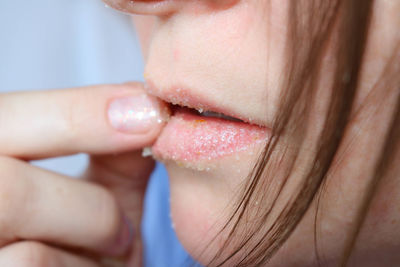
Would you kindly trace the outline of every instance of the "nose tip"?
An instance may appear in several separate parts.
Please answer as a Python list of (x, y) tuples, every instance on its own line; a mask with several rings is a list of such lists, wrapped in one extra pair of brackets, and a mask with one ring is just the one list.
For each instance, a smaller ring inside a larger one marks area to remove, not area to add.
[(170, 15), (179, 11), (190, 12), (197, 14), (204, 12), (210, 11), (223, 10), (229, 8), (241, 0), (173, 0), (103, 0), (106, 4), (113, 8), (126, 13), (133, 14), (147, 15), (164, 16)]
[(121, 11), (125, 13), (133, 14), (150, 15), (156, 15), (158, 16), (171, 14), (181, 6), (183, 2), (179, 0), (178, 1), (174, 0), (103, 0), (105, 4), (117, 10)]

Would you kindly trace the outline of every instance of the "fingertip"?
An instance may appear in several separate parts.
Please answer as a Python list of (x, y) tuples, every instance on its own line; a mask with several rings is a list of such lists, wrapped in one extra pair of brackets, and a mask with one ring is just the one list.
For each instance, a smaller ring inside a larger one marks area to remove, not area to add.
[(132, 95), (119, 97), (111, 100), (107, 108), (107, 116), (110, 124), (113, 129), (119, 132), (132, 135), (142, 135), (147, 133), (155, 135), (160, 131), (162, 127), (169, 118), (170, 114), (170, 111), (167, 104), (155, 97), (139, 91)]
[(106, 130), (99, 130), (98, 136), (106, 137), (102, 150), (94, 153), (96, 154), (102, 154), (105, 152), (119, 153), (134, 150), (141, 149), (154, 143), (169, 119), (171, 115), (169, 104), (152, 95), (147, 94), (142, 83), (133, 82), (117, 85), (113, 85), (113, 90), (108, 90), (109, 94), (104, 106), (105, 114)]

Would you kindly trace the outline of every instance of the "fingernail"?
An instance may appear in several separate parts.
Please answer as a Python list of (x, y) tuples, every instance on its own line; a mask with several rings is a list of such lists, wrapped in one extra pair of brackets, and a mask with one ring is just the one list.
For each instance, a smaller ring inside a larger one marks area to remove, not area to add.
[(143, 93), (138, 95), (119, 98), (115, 99), (109, 104), (108, 111), (108, 116), (111, 126), (121, 132), (133, 134), (139, 134), (148, 132), (152, 127), (165, 121), (166, 121), (169, 115), (167, 108), (161, 101), (153, 97)]
[(134, 230), (132, 224), (129, 219), (125, 216), (123, 216), (121, 224), (122, 224), (120, 229), (121, 229), (117, 238), (115, 246), (112, 249), (112, 253), (119, 254), (124, 254), (131, 246), (133, 242), (134, 238)]

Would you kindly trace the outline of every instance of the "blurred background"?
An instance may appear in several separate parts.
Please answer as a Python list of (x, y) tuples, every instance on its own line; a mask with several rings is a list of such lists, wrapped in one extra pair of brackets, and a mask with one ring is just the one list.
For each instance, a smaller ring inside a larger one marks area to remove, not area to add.
[[(143, 62), (138, 41), (130, 17), (109, 8), (99, 0), (22, 0), (18, 1), (0, 0), (0, 94), (13, 91), (65, 88), (108, 83), (122, 83), (128, 81), (142, 81), (143, 67)], [(146, 202), (146, 210), (143, 223), (143, 234), (146, 247), (145, 266), (178, 266), (187, 265), (188, 256), (177, 240), (170, 221), (168, 181), (165, 169), (159, 163), (150, 181)], [(85, 154), (71, 156), (34, 162), (35, 165), (73, 177), (78, 176), (85, 169), (88, 160)]]
[[(119, 83), (131, 80), (142, 80), (143, 64), (139, 45), (130, 18), (106, 7), (100, 0), (43, 0), (31, 1), (27, 0), (17, 1), (0, 0), (0, 92), (24, 90), (64, 88), (105, 83)], [(37, 163), (50, 169), (54, 169), (67, 175), (78, 175), (85, 166), (85, 155), (79, 155), (71, 157)]]

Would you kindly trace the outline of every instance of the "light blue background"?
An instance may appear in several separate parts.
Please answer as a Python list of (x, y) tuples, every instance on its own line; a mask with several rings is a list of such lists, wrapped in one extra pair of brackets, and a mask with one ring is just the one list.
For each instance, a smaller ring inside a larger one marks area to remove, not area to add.
[[(142, 80), (143, 64), (137, 40), (129, 17), (108, 8), (99, 0), (22, 0), (18, 1), (0, 0), (0, 92), (71, 87), (107, 83), (120, 83), (133, 80)], [(145, 266), (185, 266), (193, 265), (187, 254), (177, 240), (172, 228), (169, 216), (169, 194), (167, 174), (163, 166), (158, 165), (151, 179), (146, 200), (146, 210), (143, 223), (143, 235), (146, 248), (145, 257)], [(36, 165), (71, 176), (78, 176), (85, 168), (87, 164), (87, 155), (75, 155), (71, 156), (35, 162)]]

